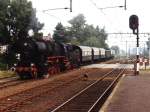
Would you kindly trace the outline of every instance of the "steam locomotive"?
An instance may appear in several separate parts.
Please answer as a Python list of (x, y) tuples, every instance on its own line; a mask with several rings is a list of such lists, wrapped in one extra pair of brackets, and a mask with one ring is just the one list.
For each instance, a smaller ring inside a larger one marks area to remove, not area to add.
[(40, 40), (36, 40), (31, 38), (24, 38), (26, 39), (19, 40), (15, 42), (12, 46), (12, 50), (16, 53), (17, 63), (16, 65), (15, 63), (15, 70), (16, 72), (20, 77), (22, 79), (29, 77), (27, 78), (34, 78), (41, 77), (49, 75), (58, 73), (63, 71), (72, 69), (78, 67), (82, 64), (84, 63), (97, 61), (102, 60), (106, 60), (114, 57), (114, 51), (110, 50), (106, 50), (102, 48), (91, 47), (85, 46), (79, 46), (70, 44), (66, 44), (53, 41)]

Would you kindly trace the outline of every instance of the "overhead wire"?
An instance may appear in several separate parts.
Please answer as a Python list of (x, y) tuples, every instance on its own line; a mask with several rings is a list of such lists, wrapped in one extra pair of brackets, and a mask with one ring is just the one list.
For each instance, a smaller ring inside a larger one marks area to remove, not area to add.
[(89, 0), (93, 5), (105, 15), (106, 15), (97, 5), (93, 0)]
[[(120, 7), (120, 8), (125, 7), (120, 5), (120, 6), (109, 7), (101, 8), (97, 6), (99, 5), (95, 4), (97, 3), (92, 0), (89, 0), (92, 4), (94, 6), (103, 13), (104, 16), (110, 24), (112, 27), (113, 25), (114, 21), (113, 23), (108, 17), (106, 17), (107, 14), (103, 12), (104, 9), (109, 8), (113, 8)], [(114, 29), (117, 29), (115, 26)], [(118, 21), (117, 22), (118, 24)]]
[[(114, 5), (112, 1), (110, 7), (103, 7), (103, 8), (98, 7), (98, 5), (92, 0), (89, 1), (99, 10), (104, 14), (105, 18), (107, 19), (111, 26), (113, 26), (113, 24), (115, 23), (110, 20), (109, 18), (106, 17), (106, 14), (103, 12), (104, 11), (104, 9), (110, 9), (110, 8), (124, 8), (126, 10), (126, 0), (125, 0), (124, 5), (113, 6)], [(112, 36), (110, 37), (110, 35), (109, 36), (110, 38), (113, 37), (113, 38), (118, 38), (117, 34), (116, 36)], [(124, 36), (122, 34), (119, 35), (121, 36), (121, 41)], [(116, 31), (118, 30), (118, 27), (116, 26), (113, 28), (116, 29)], [(119, 20), (117, 20), (117, 24), (120, 24)], [(116, 17), (118, 19), (118, 17)], [(116, 39), (114, 39), (115, 41)], [(127, 38), (125, 37), (127, 39)], [(115, 20), (116, 20), (116, 19)], [(115, 21), (116, 22), (116, 21)], [(119, 23), (118, 23), (119, 22)]]
[[(97, 6), (99, 5), (95, 4), (97, 3), (92, 0), (89, 0), (92, 4), (94, 6), (103, 13), (103, 14), (106, 19), (110, 24), (112, 26), (114, 27), (115, 30), (116, 29), (117, 32), (117, 27), (115, 25), (115, 28), (114, 25), (113, 24), (115, 23), (113, 22), (105, 15), (107, 14), (103, 12), (104, 9), (111, 8), (117, 8), (117, 7), (121, 8), (124, 7), (120, 5), (120, 6), (109, 7), (101, 8)], [(118, 20), (117, 23), (118, 25)], [(117, 37), (117, 36), (116, 35), (116, 37)]]

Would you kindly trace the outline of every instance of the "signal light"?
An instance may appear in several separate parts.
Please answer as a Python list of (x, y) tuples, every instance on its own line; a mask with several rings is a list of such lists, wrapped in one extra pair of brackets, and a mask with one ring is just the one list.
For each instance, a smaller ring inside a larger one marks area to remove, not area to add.
[(138, 29), (139, 23), (138, 16), (136, 15), (131, 15), (129, 19), (129, 27), (133, 30)]

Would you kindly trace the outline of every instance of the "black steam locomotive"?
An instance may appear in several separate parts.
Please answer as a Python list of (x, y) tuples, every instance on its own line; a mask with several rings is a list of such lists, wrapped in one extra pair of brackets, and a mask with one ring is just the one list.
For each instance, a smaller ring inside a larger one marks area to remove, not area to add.
[(79, 46), (70, 44), (66, 44), (53, 41), (40, 40), (36, 40), (31, 38), (27, 38), (25, 39), (19, 40), (14, 43), (12, 47), (12, 50), (16, 53), (16, 57), (18, 60), (17, 64), (15, 64), (15, 70), (18, 75), (23, 79), (28, 77), (30, 78), (34, 78), (41, 77), (53, 74), (58, 73), (62, 71), (73, 69), (73, 68), (78, 67), (83, 63), (86, 62), (93, 62), (96, 60), (104, 60), (112, 58), (114, 55), (114, 53), (110, 50), (106, 50), (102, 48), (98, 48), (85, 46)]
[(80, 50), (78, 46), (68, 44), (58, 43), (53, 41), (37, 40), (29, 38), (25, 38), (27, 39), (19, 40), (12, 46), (12, 48), (16, 54), (16, 56), (18, 60), (17, 64), (15, 64), (15, 70), (17, 73), (21, 78), (30, 77), (41, 77), (44, 75), (50, 74), (54, 74), (68, 69), (71, 69), (80, 65)]

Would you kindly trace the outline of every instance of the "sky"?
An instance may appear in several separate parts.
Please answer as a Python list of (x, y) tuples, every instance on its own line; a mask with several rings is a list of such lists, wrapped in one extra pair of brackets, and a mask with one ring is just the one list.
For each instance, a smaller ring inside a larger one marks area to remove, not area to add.
[[(129, 18), (132, 14), (136, 14), (139, 18), (139, 32), (150, 32), (150, 27), (149, 29), (150, 23), (150, 16), (149, 12), (150, 8), (150, 1), (148, 0), (126, 0), (127, 4), (127, 10), (124, 10), (124, 8), (117, 8), (119, 7), (113, 8), (108, 8), (101, 10), (100, 8), (106, 7), (123, 6), (125, 1), (123, 0), (72, 0), (72, 13), (68, 10), (50, 10), (43, 13), (43, 10), (59, 8), (70, 7), (70, 0), (29, 0), (33, 2), (33, 7), (36, 8), (37, 12), (37, 16), (40, 22), (44, 23), (45, 25), (42, 31), (46, 36), (49, 32), (50, 33), (52, 34), (54, 29), (58, 22), (61, 22), (64, 26), (68, 26), (69, 25), (68, 21), (77, 15), (82, 13), (85, 17), (87, 23), (96, 26), (98, 25), (101, 28), (105, 27), (106, 32), (109, 33), (125, 33), (127, 32), (132, 33), (131, 29), (129, 27)], [(122, 49), (127, 49), (131, 47), (135, 47), (136, 45), (136, 36), (134, 35), (120, 35), (110, 34), (112, 35), (108, 35), (108, 39), (107, 42), (110, 46), (115, 45), (119, 45), (117, 46), (124, 48)], [(146, 41), (149, 36), (150, 35), (140, 35), (140, 44), (143, 48), (145, 45), (144, 41)]]

